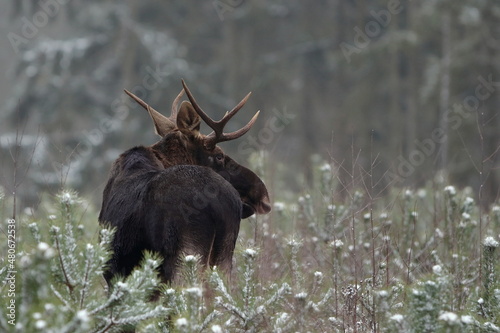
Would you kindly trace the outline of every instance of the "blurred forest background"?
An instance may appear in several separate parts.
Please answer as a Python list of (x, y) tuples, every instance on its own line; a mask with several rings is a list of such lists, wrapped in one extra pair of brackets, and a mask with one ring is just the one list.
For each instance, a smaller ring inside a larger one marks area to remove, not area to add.
[(283, 1), (279, 0), (153, 1), (13, 0), (0, 2), (0, 92), (3, 101), (0, 113), (1, 185), (10, 193), (19, 184), (18, 192), (25, 205), (36, 205), (40, 192), (56, 193), (63, 183), (99, 203), (111, 163), (121, 152), (135, 145), (155, 143), (156, 138), (148, 115), (123, 94), (124, 88), (132, 91), (158, 110), (168, 113), (173, 99), (181, 89), (181, 78), (185, 79), (201, 106), (214, 118), (220, 117), (249, 91), (254, 92), (244, 109), (230, 124), (236, 128), (245, 124), (257, 109), (263, 110), (255, 127), (242, 139), (221, 146), (241, 164), (247, 164), (253, 153), (265, 150), (274, 175), (267, 182), (280, 178), (290, 190), (300, 191), (310, 184), (310, 156), (317, 155), (337, 166), (342, 184), (371, 175), (376, 188), (381, 191), (390, 186), (417, 186), (440, 177), (440, 181), (474, 188), (484, 203), (494, 202), (499, 197), (500, 97), (500, 3), (496, 1), (444, 0), (400, 1), (361, 0)]

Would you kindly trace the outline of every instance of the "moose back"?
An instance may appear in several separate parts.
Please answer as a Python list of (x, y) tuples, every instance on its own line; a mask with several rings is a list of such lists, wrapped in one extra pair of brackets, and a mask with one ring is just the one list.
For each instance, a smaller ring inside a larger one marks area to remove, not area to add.
[[(271, 209), (267, 189), (261, 179), (250, 170), (240, 165), (224, 153), (217, 143), (239, 138), (251, 128), (259, 112), (242, 128), (232, 133), (224, 133), (224, 125), (243, 107), (250, 93), (219, 121), (214, 121), (199, 107), (183, 80), (183, 89), (174, 100), (170, 117), (162, 115), (132, 93), (124, 91), (147, 111), (153, 120), (155, 131), (162, 138), (150, 147), (139, 146), (122, 153), (112, 166), (107, 184), (104, 190), (102, 206), (99, 217), (100, 224), (107, 227), (114, 227), (116, 231), (112, 244), (113, 255), (108, 263), (105, 277), (109, 285), (114, 275), (128, 276), (140, 262), (145, 250), (159, 252), (164, 259), (159, 273), (164, 282), (172, 281), (181, 253), (192, 253), (200, 255), (203, 266), (216, 266), (229, 271), (241, 220), (254, 214), (267, 214)], [(201, 119), (214, 131), (206, 136), (200, 133)], [(190, 102), (184, 101), (177, 107), (185, 91)]]

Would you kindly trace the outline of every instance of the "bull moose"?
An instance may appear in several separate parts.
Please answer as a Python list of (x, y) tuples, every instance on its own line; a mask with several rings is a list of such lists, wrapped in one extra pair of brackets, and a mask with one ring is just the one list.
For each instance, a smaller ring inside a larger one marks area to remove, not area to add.
[[(156, 252), (162, 256), (163, 262), (158, 270), (163, 282), (172, 282), (181, 253), (198, 254), (204, 267), (217, 266), (224, 270), (230, 270), (241, 219), (257, 214), (267, 214), (271, 209), (268, 192), (262, 180), (253, 172), (237, 163), (223, 152), (217, 143), (236, 139), (245, 134), (255, 123), (259, 112), (242, 128), (229, 134), (223, 131), (226, 124), (243, 106), (248, 98), (249, 94), (219, 121), (214, 121), (200, 108), (186, 84), (182, 81), (183, 88), (172, 104), (171, 116), (166, 117), (127, 90), (124, 91), (147, 111), (153, 120), (155, 132), (162, 138), (150, 147), (139, 146), (129, 149), (120, 155), (112, 166), (107, 184), (104, 190), (99, 220), (101, 225), (115, 228), (116, 232), (111, 246), (113, 253), (104, 275), (109, 285), (114, 275), (128, 276), (141, 260), (145, 250)], [(199, 132), (201, 119), (214, 131), (206, 136)], [(190, 101), (184, 101), (177, 107), (184, 91)]]

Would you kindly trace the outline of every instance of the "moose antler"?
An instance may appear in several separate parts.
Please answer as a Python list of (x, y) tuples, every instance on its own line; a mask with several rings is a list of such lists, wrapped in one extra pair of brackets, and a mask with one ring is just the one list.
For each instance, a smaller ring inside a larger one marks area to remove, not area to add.
[(168, 119), (172, 118), (171, 120), (175, 122), (176, 122), (176, 120), (178, 109), (178, 105), (184, 93), (184, 89), (182, 89), (178, 95), (176, 97), (173, 102), (172, 106), (172, 110), (171, 115)]
[(183, 88), (195, 110), (208, 126), (213, 129), (213, 132), (206, 136), (204, 143), (206, 148), (213, 149), (217, 143), (236, 139), (248, 132), (255, 122), (260, 112), (259, 110), (245, 126), (238, 130), (230, 133), (223, 133), (224, 127), (227, 123), (245, 104), (251, 94), (249, 93), (230, 111), (226, 113), (224, 117), (219, 121), (215, 121), (206, 114), (197, 103), (183, 79), (182, 82)]
[(124, 90), (126, 94), (130, 96), (134, 100), (145, 109), (147, 110), (153, 120), (155, 127), (156, 133), (162, 136), (175, 129), (176, 127), (177, 110), (179, 102), (184, 93), (184, 89), (183, 88), (174, 100), (172, 105), (172, 109), (170, 117), (167, 117), (163, 115), (150, 106), (145, 102), (134, 94), (127, 90)]

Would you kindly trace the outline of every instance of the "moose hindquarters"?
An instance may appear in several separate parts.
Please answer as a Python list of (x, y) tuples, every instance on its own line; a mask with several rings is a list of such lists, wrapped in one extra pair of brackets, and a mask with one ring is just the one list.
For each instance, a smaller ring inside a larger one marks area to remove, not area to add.
[(238, 193), (229, 182), (207, 167), (187, 165), (181, 165), (165, 169), (152, 178), (146, 199), (147, 210), (145, 223), (148, 234), (148, 242), (152, 250), (161, 253), (164, 258), (164, 263), (162, 268), (163, 280), (171, 281), (181, 254), (200, 254), (202, 264), (208, 266), (217, 266), (225, 270), (230, 270), (235, 245), (239, 230), (242, 208), (241, 200)]

